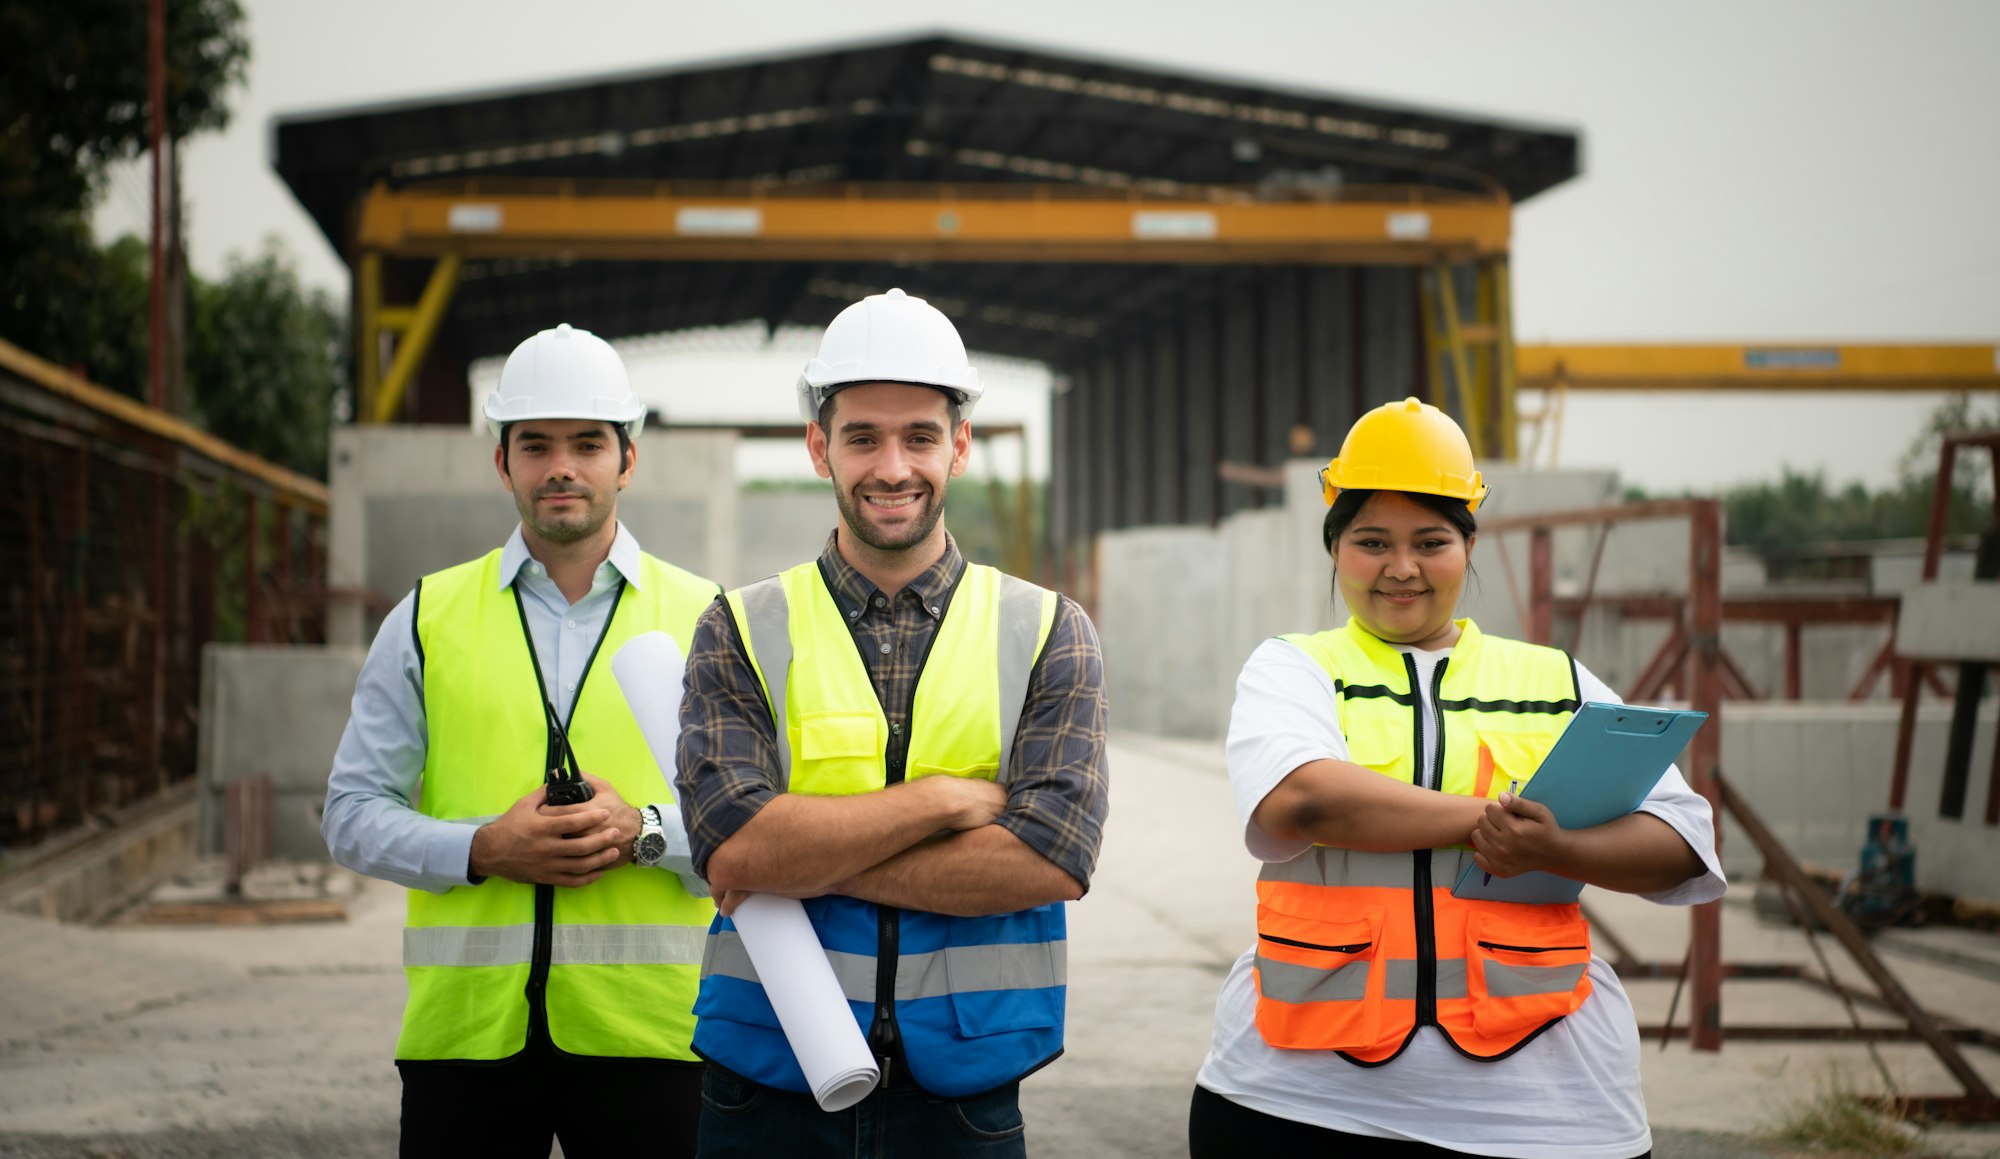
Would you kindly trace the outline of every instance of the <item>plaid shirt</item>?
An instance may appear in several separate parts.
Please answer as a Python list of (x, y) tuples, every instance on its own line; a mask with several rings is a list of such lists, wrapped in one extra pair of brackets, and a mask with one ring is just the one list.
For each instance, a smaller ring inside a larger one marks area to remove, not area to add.
[[(1031, 676), (1014, 748), (1015, 764), (1006, 810), (996, 822), (1089, 888), (1108, 808), (1104, 755), (1107, 721), (1098, 639), (1088, 616), (1069, 598), (1061, 596), (1048, 640)], [(709, 856), (776, 794), (777, 740), (771, 714), (726, 602), (719, 599), (699, 619), (688, 654), (675, 783), (697, 870), (704, 875)], [(908, 710), (920, 661), (928, 649), (965, 562), (948, 533), (945, 552), (892, 600), (843, 560), (831, 535), (819, 561), (837, 607), (843, 608), (890, 726), (888, 760), (899, 766), (908, 743)]]

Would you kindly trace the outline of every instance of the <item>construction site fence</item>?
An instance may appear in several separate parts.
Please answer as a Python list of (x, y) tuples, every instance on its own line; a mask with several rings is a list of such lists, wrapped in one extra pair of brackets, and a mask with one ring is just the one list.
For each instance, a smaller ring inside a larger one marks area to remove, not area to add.
[(324, 640), (324, 550), (326, 488), (0, 341), (0, 486), (11, 499), (15, 528), (0, 544), (0, 859), (197, 774), (202, 648), (210, 642), (316, 643)]

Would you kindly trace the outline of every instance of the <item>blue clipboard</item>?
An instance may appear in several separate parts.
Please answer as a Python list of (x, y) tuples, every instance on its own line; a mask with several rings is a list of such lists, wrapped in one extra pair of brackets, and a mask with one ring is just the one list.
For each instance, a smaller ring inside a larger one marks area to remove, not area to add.
[[(1520, 797), (1546, 805), (1564, 829), (1589, 828), (1634, 812), (1705, 721), (1707, 713), (1595, 702), (1583, 703), (1536, 771), (1520, 790)], [(1452, 889), (1455, 898), (1551, 905), (1575, 901), (1583, 887), (1581, 882), (1538, 871), (1489, 881), (1475, 863), (1467, 861)]]

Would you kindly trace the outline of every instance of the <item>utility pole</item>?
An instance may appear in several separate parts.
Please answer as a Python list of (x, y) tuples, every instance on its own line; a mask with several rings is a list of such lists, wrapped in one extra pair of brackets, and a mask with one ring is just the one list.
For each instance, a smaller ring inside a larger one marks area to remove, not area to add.
[(165, 0), (148, 0), (147, 15), (149, 114), (149, 132), (151, 155), (151, 224), (150, 249), (148, 400), (153, 407), (164, 411), (166, 356), (165, 237), (166, 217), (164, 205), (165, 174), (164, 153), (166, 138)]

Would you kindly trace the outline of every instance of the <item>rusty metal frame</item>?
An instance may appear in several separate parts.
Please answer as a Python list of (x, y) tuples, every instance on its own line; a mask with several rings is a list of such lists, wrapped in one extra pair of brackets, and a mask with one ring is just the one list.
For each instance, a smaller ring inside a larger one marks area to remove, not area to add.
[[(1902, 1017), (1903, 1028), (1841, 1027), (1770, 1025), (1731, 1026), (1729, 1033), (1747, 1039), (1919, 1040), (1928, 1045), (1964, 1089), (1963, 1096), (1914, 1096), (1914, 1101), (1963, 1120), (2000, 1121), (2000, 1100), (1957, 1048), (1960, 1041), (1988, 1047), (2000, 1046), (2000, 1034), (1935, 1016), (1912, 998), (1846, 915), (1832, 905), (1753, 810), (1722, 778), (1718, 763), (1729, 662), (1720, 646), (1720, 630), (1729, 605), (1756, 606), (1777, 622), (1849, 622), (1849, 616), (1880, 617), (1880, 604), (1859, 602), (1803, 609), (1767, 601), (1725, 601), (1720, 593), (1721, 510), (1715, 499), (1678, 499), (1516, 516), (1486, 521), (1481, 530), (1490, 536), (1521, 530), (1531, 535), (1528, 631), (1536, 643), (1553, 642), (1556, 600), (1552, 590), (1552, 533), (1555, 528), (1631, 521), (1683, 517), (1689, 521), (1691, 554), (1688, 595), (1649, 610), (1677, 612), (1674, 634), (1647, 670), (1661, 684), (1666, 671), (1684, 665), (1691, 707), (1710, 713), (1710, 722), (1690, 743), (1686, 767), (1689, 783), (1709, 800), (1718, 818), (1726, 812), (1735, 818), (1777, 876), (1804, 927), (1829, 929), (1878, 989), (1874, 998), (1839, 984), (1822, 958), (1824, 978), (1816, 979), (1802, 968), (1768, 964), (1727, 964), (1721, 960), (1720, 900), (1694, 907), (1687, 958), (1678, 965), (1638, 963), (1623, 942), (1602, 927), (1624, 970), (1684, 978), (1691, 983), (1691, 1015), (1685, 1029), (1668, 1023), (1641, 1029), (1651, 1038), (1686, 1037), (1696, 1050), (1720, 1051), (1724, 1036), (1719, 987), (1724, 976), (1798, 978), (1826, 987), (1849, 1005), (1871, 1000)], [(2000, 448), (1999, 432), (1990, 445)], [(1588, 592), (1577, 613), (1588, 606)]]
[[(1719, 761), (1724, 675), (1720, 645), (1723, 605), (1720, 590), (1722, 542), (1720, 501), (1694, 498), (1653, 501), (1506, 517), (1486, 521), (1481, 528), (1489, 537), (1516, 530), (1532, 535), (1530, 579), (1530, 637), (1535, 643), (1553, 643), (1553, 568), (1549, 564), (1533, 565), (1532, 559), (1552, 554), (1552, 532), (1557, 527), (1596, 526), (1628, 521), (1687, 518), (1690, 542), (1689, 594), (1678, 630), (1686, 638), (1685, 675), (1691, 707), (1709, 713), (1709, 725), (1697, 732), (1689, 747), (1685, 770), (1689, 784), (1721, 814), (1720, 788), (1713, 774)], [(1720, 1051), (1723, 1039), (1721, 1010), (1720, 901), (1693, 907), (1688, 967), (1692, 990), (1692, 1039), (1695, 1050)]]
[[(1995, 521), (2000, 521), (2000, 430), (1951, 434), (1942, 440), (1926, 537), (1921, 581), (1929, 584), (1938, 578), (1952, 490), (1952, 478), (1959, 449), (1969, 447), (1987, 448), (1995, 490), (1993, 501)], [(1888, 805), (1890, 811), (1900, 811), (1905, 804), (1921, 683), (1935, 679), (1935, 664), (1919, 658), (1897, 660), (1909, 673), (1901, 690), (1902, 707), (1898, 722), (1896, 749)], [(1997, 747), (1989, 782), (1985, 822), (1989, 827), (2000, 823), (2000, 747)]]

